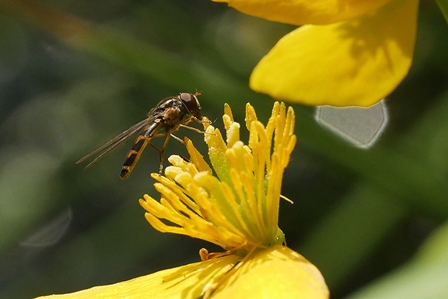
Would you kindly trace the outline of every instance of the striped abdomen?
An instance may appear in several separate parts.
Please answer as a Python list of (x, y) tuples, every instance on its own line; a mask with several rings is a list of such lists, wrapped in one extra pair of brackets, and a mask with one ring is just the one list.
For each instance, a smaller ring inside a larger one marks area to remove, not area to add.
[(160, 122), (155, 122), (145, 127), (135, 140), (134, 144), (128, 153), (127, 157), (123, 164), (120, 176), (123, 179), (127, 178), (131, 173), (133, 169), (138, 161), (143, 151), (151, 139), (155, 132), (157, 132), (162, 125)]

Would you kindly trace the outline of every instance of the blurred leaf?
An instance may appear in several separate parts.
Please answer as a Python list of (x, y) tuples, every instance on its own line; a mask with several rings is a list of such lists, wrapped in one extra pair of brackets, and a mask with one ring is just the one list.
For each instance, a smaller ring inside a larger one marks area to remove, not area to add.
[(422, 249), (413, 260), (408, 265), (404, 266), (383, 278), (359, 291), (353, 295), (347, 297), (347, 299), (372, 299), (383, 298), (406, 299), (441, 299), (448, 298), (448, 261), (448, 257), (446, 249), (448, 245), (448, 223), (436, 231), (430, 239), (424, 245)]
[(51, 185), (58, 164), (57, 160), (45, 153), (35, 150), (19, 150), (11, 152), (3, 152), (0, 161), (1, 168), (0, 173), (0, 252), (4, 251), (11, 245), (19, 242), (18, 237), (27, 229), (35, 225), (50, 206), (54, 204), (51, 197), (51, 191), (46, 187)]
[(448, 24), (448, 1), (446, 0), (436, 0), (437, 4), (438, 4), (441, 11), (444, 16), (444, 17)]
[(172, 85), (178, 90), (188, 90), (198, 85), (202, 89), (215, 90), (221, 97), (220, 103), (226, 101), (233, 102), (237, 94), (244, 94), (249, 96), (247, 87), (245, 88), (234, 78), (215, 69), (210, 66), (203, 65), (200, 61), (178, 55), (175, 51), (171, 53), (156, 46), (120, 32), (113, 28), (101, 27), (83, 20), (56, 8), (43, 5), (37, 2), (25, 0), (17, 1), (4, 0), (0, 4), (5, 10), (25, 21), (40, 27), (75, 49), (94, 55), (125, 68), (150, 76), (157, 81)]
[[(366, 258), (370, 256), (391, 232), (406, 216), (407, 209), (395, 200), (367, 185), (361, 183), (349, 194), (343, 198), (338, 207), (334, 208), (329, 215), (315, 227), (309, 237), (304, 241), (304, 245), (299, 247), (298, 251), (315, 263), (325, 277), (330, 289), (335, 290)], [(322, 248), (328, 249), (322, 255)]]

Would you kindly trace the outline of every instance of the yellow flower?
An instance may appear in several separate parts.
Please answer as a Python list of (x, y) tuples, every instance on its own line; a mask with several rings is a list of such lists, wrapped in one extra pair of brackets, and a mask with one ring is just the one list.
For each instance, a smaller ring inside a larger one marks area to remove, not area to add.
[(373, 1), (357, 0), (314, 0), (291, 0), (287, 1), (267, 0), (213, 0), (217, 2), (226, 2), (231, 6), (245, 13), (270, 20), (297, 25), (306, 24), (283, 37), (259, 63), (254, 69), (250, 79), (250, 87), (256, 91), (266, 93), (275, 98), (310, 105), (357, 106), (371, 106), (390, 94), (407, 74), (412, 63), (416, 35), (418, 0), (379, 0)]
[(165, 176), (151, 174), (156, 181), (155, 187), (161, 194), (160, 202), (147, 195), (139, 202), (146, 211), (145, 217), (154, 228), (162, 232), (176, 233), (206, 240), (222, 247), (224, 252), (210, 253), (205, 249), (200, 250), (201, 262), (162, 271), (142, 277), (108, 286), (102, 286), (70, 294), (54, 296), (57, 298), (177, 298), (294, 298), (321, 299), (328, 298), (329, 292), (324, 280), (318, 269), (299, 254), (284, 246), (284, 235), (277, 225), (283, 173), (296, 142), (294, 131), (294, 110), (276, 102), (266, 127), (259, 121), (252, 106), (246, 105), (246, 126), (249, 131), (249, 140), (246, 146), (240, 139), (240, 124), (234, 121), (230, 107), (226, 105), (223, 118), (226, 131), (226, 142), (219, 131), (205, 121), (205, 140), (208, 146), (210, 159), (213, 169), (209, 166), (190, 140), (186, 139), (186, 146), (190, 156), (190, 162), (176, 155), (169, 157), (172, 166), (166, 167)]

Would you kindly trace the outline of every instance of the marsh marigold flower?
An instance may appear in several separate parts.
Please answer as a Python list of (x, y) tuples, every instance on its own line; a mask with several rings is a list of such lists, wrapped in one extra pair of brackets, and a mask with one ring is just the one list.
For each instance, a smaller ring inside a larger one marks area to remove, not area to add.
[(275, 98), (310, 105), (357, 106), (370, 106), (378, 102), (392, 92), (407, 74), (412, 63), (416, 35), (418, 0), (343, 0), (339, 1), (329, 0), (290, 0), (286, 1), (268, 0), (213, 0), (217, 2), (225, 2), (244, 13), (269, 20), (296, 25), (305, 25), (285, 35), (258, 64), (253, 71), (250, 80), (250, 87), (256, 91), (266, 93)]
[(219, 131), (205, 121), (205, 138), (212, 167), (208, 165), (190, 140), (186, 139), (186, 146), (190, 156), (190, 163), (178, 156), (170, 156), (169, 161), (173, 164), (165, 169), (165, 176), (152, 173), (157, 191), (161, 193), (160, 202), (146, 194), (139, 202), (146, 211), (145, 217), (154, 228), (162, 232), (175, 233), (205, 240), (223, 247), (223, 252), (210, 253), (205, 249), (200, 250), (201, 262), (162, 271), (149, 275), (113, 285), (97, 287), (71, 294), (57, 296), (72, 298), (206, 298), (290, 298), (323, 299), (329, 296), (328, 289), (318, 269), (303, 257), (285, 246), (284, 235), (278, 226), (278, 219), (283, 173), (296, 142), (294, 131), (294, 110), (276, 102), (266, 127), (259, 121), (251, 104), (246, 106), (246, 127), (249, 131), (249, 142), (245, 145), (240, 139), (240, 124), (234, 121), (230, 107), (226, 105), (223, 118), (226, 131), (226, 142)]

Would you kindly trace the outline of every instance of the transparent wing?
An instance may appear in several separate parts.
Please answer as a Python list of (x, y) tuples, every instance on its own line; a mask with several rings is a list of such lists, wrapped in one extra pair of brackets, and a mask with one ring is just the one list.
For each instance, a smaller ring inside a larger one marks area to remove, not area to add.
[(105, 157), (105, 155), (111, 152), (130, 138), (136, 133), (140, 131), (148, 124), (152, 121), (152, 117), (147, 119), (143, 120), (118, 135), (109, 141), (105, 144), (78, 160), (76, 163), (77, 164), (81, 163), (98, 154), (100, 154), (96, 158), (89, 163), (86, 167), (87, 168), (100, 160)]

